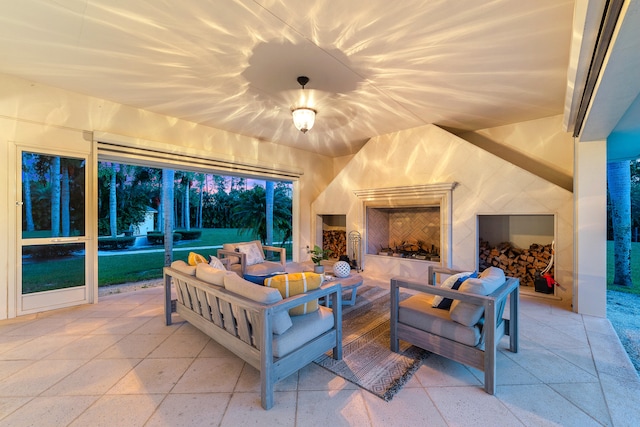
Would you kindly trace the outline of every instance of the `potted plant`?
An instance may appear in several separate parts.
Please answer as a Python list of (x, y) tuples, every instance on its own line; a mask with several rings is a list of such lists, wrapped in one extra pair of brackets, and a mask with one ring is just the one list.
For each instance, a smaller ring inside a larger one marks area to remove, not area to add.
[(308, 251), (309, 254), (311, 254), (311, 258), (315, 265), (314, 272), (320, 274), (324, 273), (324, 266), (321, 265), (321, 261), (327, 259), (332, 252), (330, 249), (323, 249), (316, 244), (313, 249)]

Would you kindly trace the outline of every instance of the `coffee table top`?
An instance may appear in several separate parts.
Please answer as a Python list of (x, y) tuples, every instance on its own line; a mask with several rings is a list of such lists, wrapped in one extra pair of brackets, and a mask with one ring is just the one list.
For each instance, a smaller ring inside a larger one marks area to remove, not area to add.
[(326, 282), (337, 282), (341, 284), (343, 290), (346, 290), (358, 287), (363, 283), (363, 279), (361, 275), (357, 274), (350, 274), (347, 278), (342, 278), (331, 276), (333, 278)]

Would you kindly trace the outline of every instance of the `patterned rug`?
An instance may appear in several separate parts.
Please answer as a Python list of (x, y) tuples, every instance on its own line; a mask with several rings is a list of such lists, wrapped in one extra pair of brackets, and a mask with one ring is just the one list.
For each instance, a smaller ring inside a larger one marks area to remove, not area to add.
[[(383, 399), (388, 402), (413, 375), (430, 353), (401, 341), (399, 353), (390, 352), (390, 296), (388, 290), (373, 286), (364, 285), (358, 290), (357, 303), (352, 307), (345, 307), (343, 311), (343, 359), (339, 361), (333, 359), (330, 352), (315, 361), (319, 365)], [(401, 294), (401, 299), (408, 298), (409, 294)]]

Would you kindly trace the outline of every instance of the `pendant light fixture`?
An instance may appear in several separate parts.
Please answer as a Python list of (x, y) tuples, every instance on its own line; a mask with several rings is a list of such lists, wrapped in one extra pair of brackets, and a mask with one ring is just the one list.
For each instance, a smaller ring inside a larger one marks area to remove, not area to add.
[[(313, 127), (315, 120), (316, 110), (306, 107), (300, 107), (292, 110), (293, 121), (296, 128), (303, 133), (305, 133)], [(302, 90), (304, 90), (305, 85), (309, 82), (309, 78), (305, 76), (299, 76), (296, 81), (302, 86)]]

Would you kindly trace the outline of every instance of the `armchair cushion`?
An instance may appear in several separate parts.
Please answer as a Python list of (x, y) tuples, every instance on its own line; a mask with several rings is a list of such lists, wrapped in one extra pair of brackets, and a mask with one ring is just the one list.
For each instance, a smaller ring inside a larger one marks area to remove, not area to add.
[(265, 261), (263, 251), (259, 248), (255, 242), (250, 242), (252, 243), (240, 244), (237, 247), (237, 251), (246, 254), (247, 266), (251, 266), (257, 264), (263, 263)]
[[(505, 276), (503, 270), (495, 267), (489, 267), (480, 274), (478, 278), (471, 278), (464, 281), (458, 291), (482, 295), (489, 295), (505, 283)], [(452, 303), (450, 311), (450, 316), (452, 320), (466, 326), (472, 326), (477, 324), (480, 320), (483, 314), (484, 310), (483, 306), (456, 300)]]
[[(268, 304), (272, 304), (282, 300), (283, 298), (278, 290), (258, 285), (245, 280), (236, 274), (224, 275), (224, 287), (231, 292), (260, 303)], [(272, 323), (272, 332), (275, 334), (281, 334), (287, 331), (293, 324), (287, 311), (279, 311), (275, 313)]]
[[(319, 288), (322, 283), (322, 276), (315, 273), (293, 273), (274, 276), (265, 280), (264, 285), (278, 290), (284, 299), (286, 298), (307, 292), (311, 290)], [(318, 310), (318, 301), (314, 300), (293, 308), (288, 311), (291, 316), (296, 316), (310, 313)]]
[(477, 346), (480, 342), (481, 334), (478, 326), (467, 326), (451, 321), (450, 316), (448, 311), (443, 310), (432, 307), (430, 296), (425, 294), (417, 294), (399, 303), (398, 318), (399, 322), (430, 333), (473, 347)]

